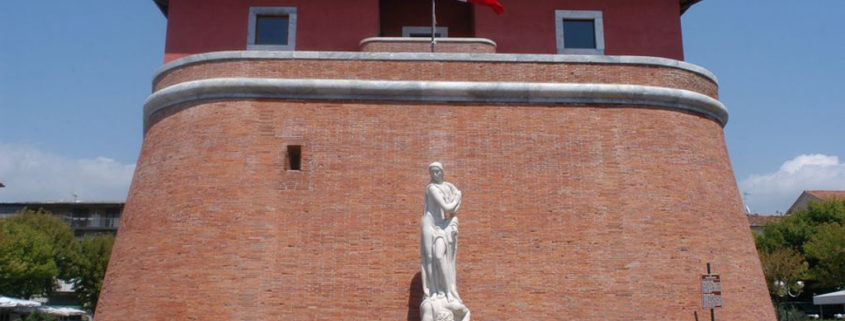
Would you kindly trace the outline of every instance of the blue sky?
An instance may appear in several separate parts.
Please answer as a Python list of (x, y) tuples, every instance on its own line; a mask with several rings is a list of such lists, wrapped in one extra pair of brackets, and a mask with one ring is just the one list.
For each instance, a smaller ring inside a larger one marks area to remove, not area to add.
[[(82, 2), (60, 1), (14, 1), (5, 4), (0, 14), (0, 146), (0, 181), (8, 186), (0, 192), (0, 201), (72, 199), (73, 192), (86, 200), (123, 200), (141, 144), (141, 105), (150, 92), (152, 75), (162, 62), (166, 21), (151, 0), (123, 1), (90, 0)], [(692, 8), (682, 17), (686, 60), (712, 70), (719, 78), (721, 101), (729, 107), (731, 119), (726, 128), (727, 143), (739, 185), (752, 211), (766, 213), (785, 210), (803, 189), (845, 189), (845, 42), (845, 20), (840, 16), (845, 10), (845, 0), (782, 1), (704, 0)]]
[(683, 17), (685, 53), (687, 61), (707, 68), (716, 74), (720, 81), (720, 99), (729, 109), (731, 118), (726, 128), (726, 140), (740, 188), (745, 194), (746, 202), (753, 211), (765, 213), (785, 211), (803, 189), (845, 189), (845, 135), (845, 38), (845, 19), (840, 18), (845, 9), (845, 1), (837, 0), (790, 1), (756, 1), (705, 0), (692, 7)]

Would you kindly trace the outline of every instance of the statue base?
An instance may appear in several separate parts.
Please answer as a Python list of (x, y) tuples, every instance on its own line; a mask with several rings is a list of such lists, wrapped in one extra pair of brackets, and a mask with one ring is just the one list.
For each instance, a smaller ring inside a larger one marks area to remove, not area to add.
[(420, 305), (420, 309), (421, 321), (470, 321), (470, 310), (459, 300), (455, 299), (449, 300), (442, 296), (437, 296), (433, 297), (429, 297), (424, 299)]

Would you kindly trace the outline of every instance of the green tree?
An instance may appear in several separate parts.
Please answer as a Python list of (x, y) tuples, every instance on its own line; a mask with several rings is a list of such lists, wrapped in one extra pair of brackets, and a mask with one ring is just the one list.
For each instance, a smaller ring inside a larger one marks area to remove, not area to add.
[(801, 310), (797, 308), (789, 306), (778, 306), (776, 309), (777, 321), (809, 321), (805, 313)]
[(0, 293), (17, 297), (30, 298), (35, 295), (45, 295), (53, 289), (59, 270), (53, 258), (53, 248), (49, 238), (43, 233), (27, 225), (10, 219), (0, 220)]
[(786, 284), (793, 285), (797, 281), (805, 277), (808, 268), (808, 264), (800, 253), (795, 252), (790, 248), (781, 248), (770, 252), (760, 252), (759, 254), (763, 269), (770, 292), (773, 296), (782, 297), (786, 294), (783, 288), (774, 286), (775, 280), (782, 281)]
[(818, 281), (820, 286), (827, 287), (834, 287), (845, 285), (845, 226), (838, 223), (829, 223), (818, 226), (815, 233), (808, 242), (804, 244), (804, 251), (808, 260), (814, 263), (810, 273), (814, 280)]
[(81, 303), (84, 308), (92, 312), (95, 310), (114, 241), (114, 237), (110, 235), (99, 235), (94, 237), (87, 236), (80, 241), (78, 249), (78, 253), (75, 257), (72, 281), (77, 298)]
[(21, 211), (15, 216), (8, 219), (9, 221), (26, 225), (46, 235), (52, 245), (52, 252), (53, 258), (59, 270), (59, 279), (70, 279), (71, 266), (76, 250), (76, 244), (73, 232), (68, 224), (56, 216), (49, 212), (42, 209), (32, 210), (27, 208)]
[(838, 199), (824, 202), (810, 202), (807, 209), (799, 212), (801, 217), (817, 225), (828, 223), (839, 223), (840, 225), (845, 224), (845, 199)]
[(805, 210), (799, 211), (784, 217), (781, 221), (767, 225), (762, 234), (755, 237), (756, 242), (770, 288), (774, 279), (788, 281), (773, 273), (777, 270), (766, 269), (766, 265), (776, 264), (765, 260), (788, 260), (777, 264), (784, 266), (794, 265), (797, 256), (802, 260), (806, 259), (807, 269), (799, 278), (810, 281), (807, 286), (811, 290), (824, 290), (845, 285), (842, 254), (845, 220), (845, 200), (834, 200), (823, 202), (811, 202)]

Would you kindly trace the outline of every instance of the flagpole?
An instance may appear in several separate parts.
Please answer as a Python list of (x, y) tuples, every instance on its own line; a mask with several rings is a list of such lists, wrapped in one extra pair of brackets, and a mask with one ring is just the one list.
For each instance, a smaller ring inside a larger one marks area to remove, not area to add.
[(432, 18), (431, 39), (431, 52), (434, 53), (435, 51), (436, 41), (435, 37), (436, 29), (435, 0), (432, 0)]

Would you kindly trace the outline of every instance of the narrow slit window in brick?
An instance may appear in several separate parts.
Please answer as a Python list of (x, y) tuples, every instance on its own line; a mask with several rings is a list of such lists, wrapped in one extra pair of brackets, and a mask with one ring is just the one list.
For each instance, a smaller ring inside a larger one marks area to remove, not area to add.
[(301, 145), (288, 145), (287, 150), (288, 170), (301, 170), (301, 164), (302, 150)]

